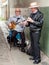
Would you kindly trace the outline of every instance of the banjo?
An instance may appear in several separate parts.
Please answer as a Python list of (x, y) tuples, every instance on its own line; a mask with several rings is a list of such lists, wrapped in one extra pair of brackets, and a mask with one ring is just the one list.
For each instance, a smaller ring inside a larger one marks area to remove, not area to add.
[[(23, 21), (25, 22), (21, 21), (22, 22), (17, 22), (11, 21), (9, 25), (8, 26), (9, 29), (15, 29), (16, 25), (19, 24), (25, 26), (27, 24), (28, 26), (27, 20)], [(17, 21), (20, 19), (18, 17), (18, 20)]]
[(21, 22), (17, 22), (11, 21), (8, 26), (9, 29), (15, 29), (16, 25), (18, 24), (23, 25), (25, 23)]

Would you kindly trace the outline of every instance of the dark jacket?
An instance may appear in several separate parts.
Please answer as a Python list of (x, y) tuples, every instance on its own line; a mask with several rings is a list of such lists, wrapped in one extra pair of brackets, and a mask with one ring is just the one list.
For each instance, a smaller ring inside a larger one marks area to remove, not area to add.
[(30, 30), (34, 31), (38, 31), (42, 29), (43, 21), (43, 12), (42, 14), (39, 10), (35, 13), (31, 13), (30, 16), (35, 22), (31, 23), (29, 23), (30, 29)]

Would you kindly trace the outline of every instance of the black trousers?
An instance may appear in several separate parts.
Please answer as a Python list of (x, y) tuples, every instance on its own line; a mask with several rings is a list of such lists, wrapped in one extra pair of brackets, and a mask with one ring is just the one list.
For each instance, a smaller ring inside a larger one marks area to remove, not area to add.
[(25, 33), (24, 32), (20, 32), (22, 41), (21, 45), (22, 49), (26, 46), (25, 41)]
[(37, 32), (30, 31), (31, 42), (31, 46), (33, 53), (34, 54), (32, 54), (34, 59), (36, 60), (40, 59), (40, 42), (39, 44), (40, 36), (40, 31), (35, 31)]
[(21, 43), (21, 47), (24, 48), (25, 46), (25, 36), (24, 31), (22, 32), (18, 32), (14, 30), (12, 32), (12, 39), (14, 42), (14, 43), (18, 41), (14, 39), (16, 38), (14, 37), (18, 34), (16, 33), (20, 33), (22, 41)]

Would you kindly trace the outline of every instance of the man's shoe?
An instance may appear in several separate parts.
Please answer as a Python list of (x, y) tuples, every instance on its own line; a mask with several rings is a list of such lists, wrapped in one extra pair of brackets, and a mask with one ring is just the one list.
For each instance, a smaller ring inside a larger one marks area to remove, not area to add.
[(33, 57), (31, 58), (28, 59), (30, 60), (35, 60)]
[(25, 53), (25, 49), (20, 49), (22, 50), (20, 51)]
[(41, 62), (41, 60), (36, 60), (32, 63), (37, 64)]

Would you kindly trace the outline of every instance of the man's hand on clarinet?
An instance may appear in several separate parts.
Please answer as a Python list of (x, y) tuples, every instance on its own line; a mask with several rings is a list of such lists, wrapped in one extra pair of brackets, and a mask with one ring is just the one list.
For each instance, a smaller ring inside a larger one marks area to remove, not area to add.
[(27, 22), (32, 22), (33, 24), (34, 20), (29, 17), (27, 19)]

